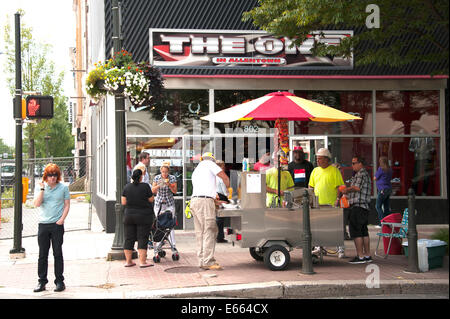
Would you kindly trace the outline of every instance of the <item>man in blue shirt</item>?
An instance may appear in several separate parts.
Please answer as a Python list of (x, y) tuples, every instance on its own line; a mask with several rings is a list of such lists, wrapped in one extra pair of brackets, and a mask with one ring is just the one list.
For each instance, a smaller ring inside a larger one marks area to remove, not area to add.
[(51, 243), (53, 249), (54, 261), (55, 281), (56, 287), (55, 292), (63, 291), (65, 289), (63, 273), (64, 266), (62, 249), (64, 230), (64, 221), (68, 214), (70, 206), (70, 196), (68, 187), (61, 183), (61, 169), (55, 164), (48, 164), (44, 170), (43, 181), (39, 183), (39, 189), (36, 189), (35, 194), (34, 205), (39, 208), (39, 217), (38, 240), (39, 249), (38, 270), (39, 281), (38, 285), (34, 290), (34, 292), (44, 291), (47, 283), (48, 255)]

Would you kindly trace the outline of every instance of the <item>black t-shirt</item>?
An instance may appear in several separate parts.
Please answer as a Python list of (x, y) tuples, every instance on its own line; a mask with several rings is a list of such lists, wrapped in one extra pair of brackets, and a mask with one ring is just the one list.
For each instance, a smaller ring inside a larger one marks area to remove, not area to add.
[(126, 213), (131, 214), (149, 214), (153, 213), (152, 206), (148, 199), (153, 196), (153, 194), (149, 184), (145, 183), (140, 183), (136, 185), (132, 183), (128, 183), (123, 190), (122, 196), (126, 197), (127, 201), (125, 208)]
[(314, 168), (312, 164), (308, 161), (304, 159), (303, 163), (297, 163), (294, 161), (288, 164), (288, 169), (294, 181), (295, 187), (308, 187), (310, 177), (311, 173)]

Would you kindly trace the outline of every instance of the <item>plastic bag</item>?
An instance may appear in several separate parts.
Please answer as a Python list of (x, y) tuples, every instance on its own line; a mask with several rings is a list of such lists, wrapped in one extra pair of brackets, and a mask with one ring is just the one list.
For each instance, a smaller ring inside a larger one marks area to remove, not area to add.
[(349, 208), (349, 204), (346, 196), (344, 194), (340, 199), (340, 207), (343, 208)]
[(186, 201), (185, 215), (187, 219), (188, 219), (192, 218), (192, 215), (190, 209), (190, 201)]

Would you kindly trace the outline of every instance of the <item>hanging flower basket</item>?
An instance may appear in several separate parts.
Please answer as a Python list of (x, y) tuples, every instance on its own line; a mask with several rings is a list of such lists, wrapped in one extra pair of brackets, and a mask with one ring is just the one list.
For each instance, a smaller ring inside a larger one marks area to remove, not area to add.
[(88, 94), (93, 98), (98, 99), (108, 93), (119, 95), (119, 94), (129, 98), (131, 103), (136, 106), (150, 105), (154, 106), (158, 106), (161, 102), (163, 86), (163, 80), (160, 71), (146, 62), (135, 63), (132, 59), (131, 54), (124, 50), (115, 53), (113, 57), (104, 63), (100, 62), (96, 64), (94, 69), (89, 72), (86, 82), (86, 89)]

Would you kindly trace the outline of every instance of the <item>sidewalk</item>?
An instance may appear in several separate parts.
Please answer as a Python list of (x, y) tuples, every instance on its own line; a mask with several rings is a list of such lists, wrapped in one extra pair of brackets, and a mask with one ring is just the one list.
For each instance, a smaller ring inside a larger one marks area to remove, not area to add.
[[(193, 231), (176, 231), (176, 239), (180, 257), (180, 261), (172, 261), (170, 250), (161, 262), (152, 267), (142, 269), (137, 266), (128, 268), (123, 267), (124, 261), (106, 261), (106, 257), (112, 246), (114, 234), (105, 234), (94, 212), (92, 231), (82, 231), (66, 232), (63, 247), (65, 262), (64, 271), (66, 290), (60, 293), (54, 293), (53, 259), (51, 251), (49, 259), (49, 281), (46, 292), (36, 293), (32, 291), (37, 284), (37, 269), (38, 249), (36, 237), (24, 238), (21, 246), (26, 249), (26, 259), (10, 260), (9, 251), (13, 246), (13, 240), (0, 240), (0, 299), (13, 296), (17, 298), (74, 298), (91, 299), (180, 298), (218, 297), (235, 298), (337, 298), (345, 296), (404, 294), (415, 294), (434, 293), (448, 296), (449, 279), (448, 256), (444, 257), (444, 267), (430, 270), (424, 273), (405, 273), (408, 264), (406, 256), (391, 256), (387, 259), (372, 256), (375, 261), (371, 264), (353, 265), (348, 263), (349, 258), (339, 259), (334, 255), (325, 256), (323, 264), (313, 264), (314, 275), (302, 275), (302, 253), (299, 248), (291, 252), (291, 262), (287, 270), (274, 272), (267, 269), (262, 262), (255, 261), (246, 249), (229, 244), (217, 244), (215, 257), (225, 269), (221, 271), (206, 271), (198, 268), (195, 250), (195, 236)], [(449, 225), (418, 225), (419, 238), (428, 238), (437, 229)], [(380, 288), (368, 288), (365, 282), (374, 276), (374, 267), (368, 265), (376, 265), (379, 272)], [(353, 257), (355, 252), (353, 241), (345, 241), (347, 257)], [(371, 250), (375, 250), (377, 238), (375, 234), (378, 230), (370, 226)], [(148, 259), (152, 263), (153, 251), (149, 251)]]

